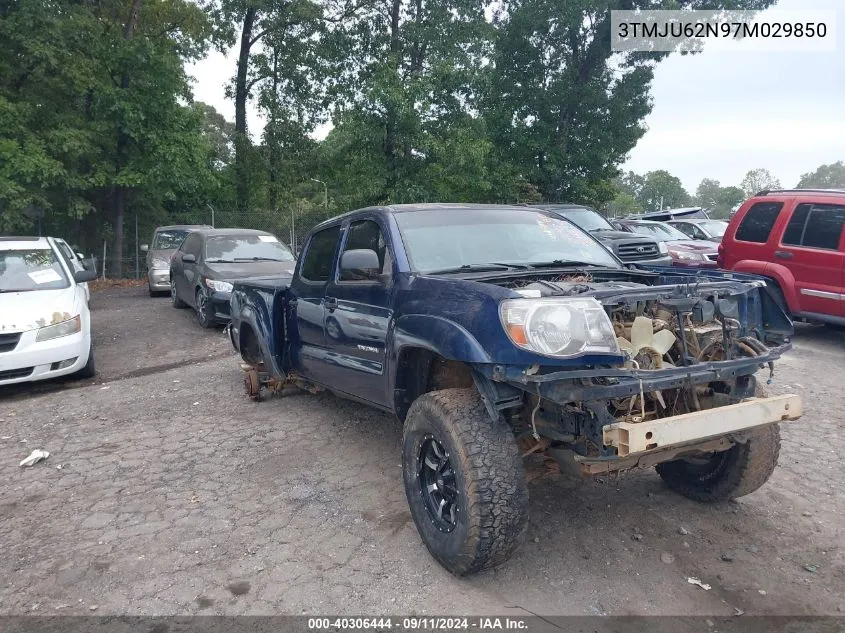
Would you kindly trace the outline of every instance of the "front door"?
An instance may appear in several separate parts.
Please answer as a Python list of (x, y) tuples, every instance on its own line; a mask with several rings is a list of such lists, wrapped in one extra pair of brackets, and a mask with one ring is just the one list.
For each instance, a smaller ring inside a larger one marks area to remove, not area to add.
[(375, 251), (378, 256), (381, 274), (378, 279), (358, 279), (355, 274), (338, 269), (326, 291), (324, 320), (332, 384), (338, 389), (356, 397), (381, 405), (390, 406), (390, 395), (386, 391), (384, 374), (386, 362), (387, 332), (392, 317), (391, 300), (393, 264), (391, 249), (376, 218), (352, 222), (347, 228), (339, 263), (345, 251), (364, 249)]
[(787, 267), (794, 276), (802, 312), (839, 316), (845, 316), (845, 290), (843, 286), (843, 268), (845, 264), (845, 237), (842, 232), (845, 221), (845, 205), (799, 203), (792, 212), (779, 246), (774, 254), (776, 262)]

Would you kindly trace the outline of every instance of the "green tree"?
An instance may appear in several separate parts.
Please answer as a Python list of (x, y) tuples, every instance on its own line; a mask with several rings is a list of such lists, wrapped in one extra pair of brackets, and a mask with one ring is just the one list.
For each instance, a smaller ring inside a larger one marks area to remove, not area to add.
[(766, 169), (762, 168), (758, 168), (747, 172), (740, 185), (746, 197), (750, 197), (763, 190), (780, 189), (781, 187), (780, 181), (775, 177)]
[(654, 66), (666, 53), (619, 53), (611, 50), (611, 10), (616, 9), (763, 9), (773, 4), (773, 0), (696, 0), (679, 3), (675, 0), (507, 0), (493, 19), (498, 26), (485, 110), (497, 151), (517, 164), (520, 171), (551, 201), (590, 199), (598, 203), (613, 197), (613, 190), (599, 185), (616, 177), (617, 167), (645, 132), (642, 119), (651, 111), (650, 88)]
[(666, 209), (682, 207), (690, 203), (690, 196), (683, 186), (679, 178), (675, 177), (665, 170), (657, 170), (646, 173), (637, 200), (646, 211), (656, 211), (662, 208)]
[(605, 208), (608, 216), (613, 218), (622, 217), (632, 214), (637, 214), (642, 212), (643, 208), (632, 194), (624, 191), (619, 191), (615, 197), (608, 202)]
[(799, 188), (820, 188), (845, 189), (845, 162), (841, 161), (834, 162), (836, 163), (822, 165), (814, 171), (803, 174), (796, 186)]

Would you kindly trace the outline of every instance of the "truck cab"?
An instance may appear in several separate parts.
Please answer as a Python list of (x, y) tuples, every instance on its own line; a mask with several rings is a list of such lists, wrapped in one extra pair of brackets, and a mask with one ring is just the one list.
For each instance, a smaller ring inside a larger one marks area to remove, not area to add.
[(704, 503), (747, 495), (766, 483), (777, 462), (780, 423), (801, 417), (801, 400), (795, 395), (767, 397), (754, 376), (764, 366), (772, 377), (776, 360), (789, 349), (792, 324), (757, 276), (711, 270), (645, 269), (626, 267), (586, 231), (546, 210), (495, 205), (427, 204), (364, 208), (329, 220), (312, 229), (291, 278), (234, 281), (229, 336), (242, 357), (247, 394), (256, 399), (295, 386), (311, 391), (325, 390), (394, 414), (403, 424), (403, 480), (409, 506), (421, 538), (435, 559), (455, 575), (468, 574), (503, 563), (517, 546), (528, 521), (528, 493), (523, 464), (524, 455), (543, 455), (566, 468), (592, 475), (653, 466), (671, 489)]

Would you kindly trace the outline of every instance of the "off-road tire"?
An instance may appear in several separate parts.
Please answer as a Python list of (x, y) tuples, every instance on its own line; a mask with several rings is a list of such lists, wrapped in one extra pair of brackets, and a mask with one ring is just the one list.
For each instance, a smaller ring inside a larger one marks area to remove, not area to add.
[[(519, 544), (528, 522), (528, 490), (522, 460), (511, 429), (504, 421), (492, 421), (475, 389), (447, 389), (423, 394), (412, 403), (405, 421), (403, 443), (403, 475), (406, 494), (412, 516), (424, 543), (434, 558), (451, 573), (461, 576), (496, 566), (507, 560)], [(454, 481), (457, 494), (455, 528), (447, 532), (441, 531), (435, 524), (424, 498), (420, 473), (422, 449), (426, 438), (435, 437), (446, 451), (454, 472)]]
[(183, 309), (187, 307), (187, 304), (183, 300), (179, 298), (177, 294), (174, 280), (171, 277), (170, 282), (171, 288), (170, 290), (171, 302), (174, 308), (179, 309)]
[[(745, 496), (755, 491), (767, 482), (777, 465), (781, 441), (779, 424), (772, 424), (747, 432), (745, 443), (738, 443), (728, 450), (720, 453), (714, 453), (711, 458), (712, 469), (703, 476), (699, 467), (684, 459), (665, 462), (657, 465), (656, 470), (669, 488), (691, 499), (705, 503), (718, 502)], [(760, 398), (768, 397), (767, 392), (758, 385), (755, 395)]]
[(207, 329), (215, 326), (216, 322), (212, 314), (209, 313), (210, 305), (210, 301), (202, 288), (197, 288), (195, 296), (195, 309), (197, 321), (201, 327)]
[(96, 373), (95, 361), (94, 357), (93, 344), (89, 348), (89, 353), (87, 362), (85, 366), (74, 374), (72, 378), (83, 379), (89, 379), (95, 377)]

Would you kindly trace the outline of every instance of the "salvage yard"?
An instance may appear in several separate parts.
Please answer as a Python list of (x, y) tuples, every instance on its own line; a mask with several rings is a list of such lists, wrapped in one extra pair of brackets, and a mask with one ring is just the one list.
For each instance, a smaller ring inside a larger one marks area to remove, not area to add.
[[(393, 418), (325, 394), (316, 396), (293, 390), (258, 404), (244, 396), (239, 360), (221, 329), (201, 330), (190, 311), (173, 309), (168, 298), (149, 299), (144, 288), (111, 288), (93, 293), (91, 303), (98, 376), (94, 381), (22, 385), (0, 390), (0, 607), (2, 614), (470, 614), (713, 614), (842, 614), (845, 610), (845, 404), (842, 369), (845, 364), (845, 334), (821, 327), (797, 326), (795, 349), (778, 364), (772, 393), (794, 392), (804, 397), (805, 417), (784, 427), (780, 464), (767, 486), (735, 503), (704, 506), (670, 492), (652, 470), (593, 480), (531, 469), (531, 521), (524, 544), (505, 566), (467, 579), (455, 579), (430, 557), (413, 526), (404, 496), (400, 465), (401, 427)], [(49, 459), (28, 469), (17, 466), (36, 447), (50, 452)], [(711, 587), (708, 591), (687, 581), (692, 577)]]

